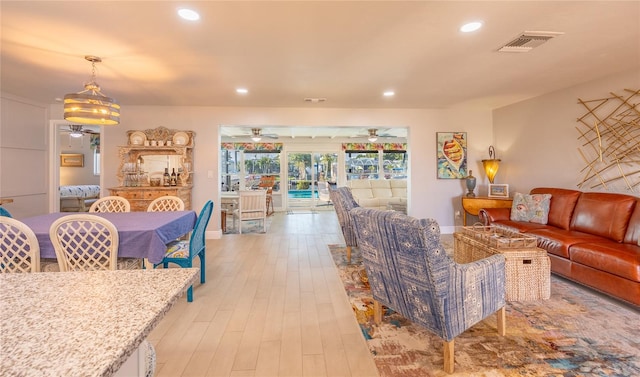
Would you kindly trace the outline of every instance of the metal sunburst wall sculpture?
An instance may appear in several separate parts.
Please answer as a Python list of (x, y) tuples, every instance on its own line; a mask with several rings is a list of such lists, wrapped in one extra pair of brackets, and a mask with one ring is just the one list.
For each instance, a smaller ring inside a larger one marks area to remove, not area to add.
[(576, 120), (579, 124), (576, 128), (579, 134), (578, 140), (580, 144), (577, 150), (586, 166), (580, 171), (583, 180), (578, 184), (578, 188), (589, 189), (601, 189), (607, 191), (620, 191), (640, 192), (640, 103), (640, 90), (624, 89), (624, 93), (620, 95), (611, 92), (611, 97), (589, 100), (578, 99), (578, 103), (584, 106), (588, 112)]

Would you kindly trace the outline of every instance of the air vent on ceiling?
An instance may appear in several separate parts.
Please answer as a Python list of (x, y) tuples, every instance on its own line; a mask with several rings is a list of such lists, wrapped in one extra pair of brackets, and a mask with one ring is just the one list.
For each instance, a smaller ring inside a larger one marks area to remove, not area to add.
[(306, 102), (315, 103), (319, 103), (327, 101), (327, 99), (325, 98), (305, 98), (304, 101)]
[(497, 51), (502, 52), (528, 52), (551, 39), (564, 33), (560, 32), (540, 31), (524, 31), (522, 34), (506, 44)]

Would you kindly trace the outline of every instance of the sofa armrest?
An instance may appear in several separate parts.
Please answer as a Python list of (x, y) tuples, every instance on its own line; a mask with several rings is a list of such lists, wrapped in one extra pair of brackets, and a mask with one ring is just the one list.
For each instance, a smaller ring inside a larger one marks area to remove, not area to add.
[(510, 216), (511, 210), (510, 208), (484, 208), (479, 211), (478, 216), (485, 225), (489, 225), (493, 222), (501, 220), (510, 220)]

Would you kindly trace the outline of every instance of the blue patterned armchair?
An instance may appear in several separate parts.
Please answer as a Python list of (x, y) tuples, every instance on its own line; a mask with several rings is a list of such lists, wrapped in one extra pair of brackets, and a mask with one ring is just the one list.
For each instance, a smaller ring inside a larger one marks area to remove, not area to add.
[(347, 257), (347, 263), (351, 263), (351, 255), (352, 247), (358, 247), (356, 235), (349, 212), (350, 210), (359, 206), (353, 197), (349, 188), (345, 187), (334, 188), (329, 190), (330, 197), (337, 215), (339, 224), (340, 224), (346, 245)]
[(417, 219), (398, 212), (361, 208), (354, 208), (350, 213), (357, 233), (358, 243), (374, 299), (374, 317), (377, 323), (381, 322), (382, 304), (394, 310), (413, 322), (422, 326), (442, 338), (444, 342), (444, 371), (453, 374), (454, 366), (454, 338), (472, 326), (496, 312), (498, 316), (498, 331), (500, 335), (505, 335), (505, 260), (503, 255), (495, 255), (469, 264), (457, 264), (446, 252), (440, 242), (440, 228), (434, 219)]

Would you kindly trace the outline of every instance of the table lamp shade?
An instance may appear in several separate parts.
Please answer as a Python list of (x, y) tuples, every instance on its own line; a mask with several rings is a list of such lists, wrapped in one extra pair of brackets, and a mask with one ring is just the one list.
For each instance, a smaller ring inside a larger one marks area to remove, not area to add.
[(500, 159), (489, 159), (487, 160), (482, 160), (483, 166), (490, 183), (493, 184), (495, 176), (497, 172), (499, 167)]

